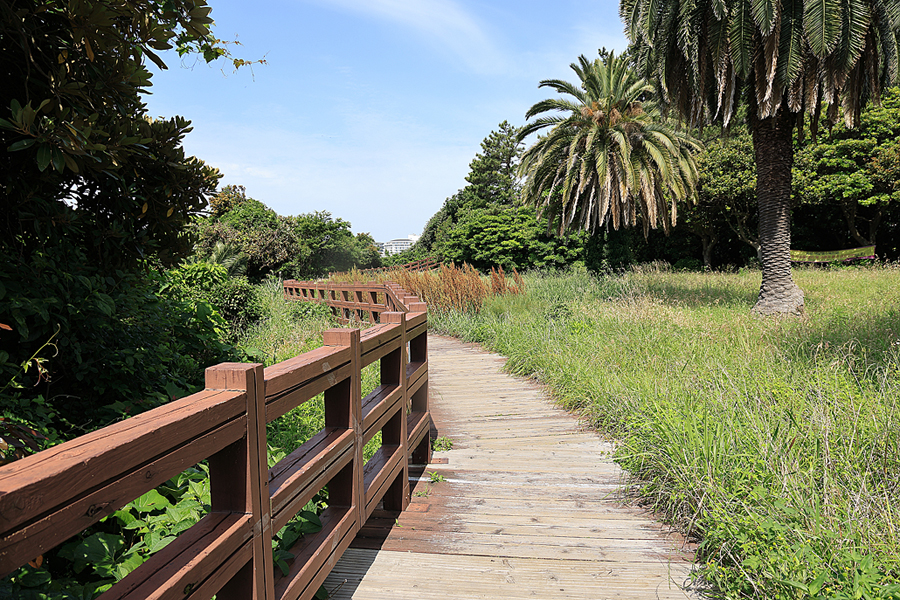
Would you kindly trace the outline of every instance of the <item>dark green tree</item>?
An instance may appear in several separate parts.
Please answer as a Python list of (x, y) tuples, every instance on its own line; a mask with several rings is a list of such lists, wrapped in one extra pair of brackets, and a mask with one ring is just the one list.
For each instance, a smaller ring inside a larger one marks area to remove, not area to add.
[(415, 253), (428, 254), (438, 240), (448, 232), (460, 218), (463, 212), (496, 205), (511, 206), (517, 202), (520, 187), (517, 172), (523, 145), (519, 142), (519, 129), (510, 125), (507, 121), (503, 121), (499, 126), (497, 131), (492, 131), (481, 143), (482, 152), (477, 154), (469, 165), (470, 170), (466, 178), (468, 185), (447, 199), (439, 211), (433, 215), (426, 225), (416, 245)]
[(482, 153), (477, 154), (469, 165), (470, 171), (466, 179), (468, 185), (466, 191), (475, 207), (481, 207), (487, 205), (510, 205), (516, 202), (519, 189), (519, 184), (517, 172), (523, 145), (519, 140), (519, 129), (512, 126), (506, 120), (499, 125), (498, 131), (493, 131), (481, 143)]
[(539, 222), (531, 207), (492, 206), (467, 211), (457, 223), (439, 238), (435, 248), (441, 257), (458, 264), (467, 263), (482, 271), (487, 271), (496, 266), (501, 266), (506, 269), (551, 268), (563, 267), (583, 258), (583, 249), (586, 236), (579, 231), (565, 237), (547, 234), (545, 226)]
[(0, 239), (15, 245), (21, 258), (63, 235), (80, 238), (91, 259), (111, 270), (133, 265), (151, 254), (171, 263), (191, 248), (180, 232), (191, 216), (203, 208), (219, 177), (217, 171), (184, 154), (181, 143), (191, 124), (180, 117), (164, 120), (150, 120), (141, 94), (150, 88), (150, 75), (145, 60), (166, 67), (155, 52), (176, 46), (181, 53), (196, 52), (210, 61), (227, 53), (210, 33), (210, 9), (203, 0), (139, 0), (129, 3), (89, 0), (74, 3), (52, 0), (33, 2), (0, 0), (0, 51), (2, 55), (0, 98), (0, 166), (3, 184)]
[[(697, 206), (685, 210), (688, 228), (700, 228), (719, 223), (731, 229), (739, 240), (752, 247), (755, 253), (759, 253), (760, 246), (757, 234), (756, 170), (753, 158), (752, 141), (745, 127), (736, 126), (733, 131), (708, 141), (703, 152), (698, 155), (700, 181)], [(704, 239), (704, 265), (710, 266), (712, 249)], [(711, 233), (716, 242), (719, 234)]]
[(209, 256), (219, 243), (230, 246), (247, 257), (247, 276), (252, 280), (259, 280), (271, 274), (300, 279), (319, 277), (335, 271), (344, 271), (354, 267), (367, 268), (380, 265), (380, 258), (373, 239), (367, 233), (352, 235), (350, 223), (341, 219), (335, 219), (327, 212), (316, 212), (287, 217), (281, 216), (261, 202), (247, 196), (243, 186), (227, 186), (211, 199), (212, 213), (210, 217), (198, 220), (196, 225), (199, 239), (195, 251), (202, 256)]
[(228, 54), (211, 33), (210, 9), (204, 0), (77, 0), (0, 0), (0, 235), (0, 324), (0, 410), (16, 404), (36, 407), (44, 397), (54, 412), (88, 428), (121, 414), (99, 410), (103, 406), (157, 401), (170, 395), (163, 387), (193, 385), (205, 366), (231, 353), (220, 342), (209, 311), (171, 304), (156, 296), (157, 286), (147, 275), (150, 265), (171, 264), (191, 250), (191, 240), (183, 234), (184, 227), (205, 205), (220, 176), (216, 170), (185, 154), (181, 143), (191, 124), (183, 118), (150, 119), (142, 95), (151, 88), (147, 61), (166, 67), (156, 52), (170, 48), (211, 60)]
[(852, 240), (861, 245), (876, 244), (879, 227), (890, 210), (900, 199), (900, 184), (898, 180), (898, 149), (900, 137), (900, 88), (891, 88), (885, 92), (880, 106), (870, 106), (861, 112), (858, 128), (852, 129), (839, 122), (828, 134), (802, 148), (798, 153), (794, 173), (796, 194), (802, 202), (821, 206), (836, 205), (840, 207)]
[(803, 112), (812, 114), (811, 127), (815, 135), (823, 105), (831, 122), (837, 121), (841, 107), (848, 126), (857, 124), (863, 106), (896, 80), (898, 71), (898, 28), (900, 24), (900, 2), (880, 0), (620, 0), (620, 12), (641, 69), (656, 85), (662, 103), (697, 125), (716, 118), (727, 126), (740, 104), (746, 102), (758, 176), (757, 187), (762, 268), (762, 281), (755, 311), (761, 314), (792, 313), (803, 311), (803, 291), (792, 281), (790, 259), (791, 168), (793, 160), (793, 130), (804, 122)]

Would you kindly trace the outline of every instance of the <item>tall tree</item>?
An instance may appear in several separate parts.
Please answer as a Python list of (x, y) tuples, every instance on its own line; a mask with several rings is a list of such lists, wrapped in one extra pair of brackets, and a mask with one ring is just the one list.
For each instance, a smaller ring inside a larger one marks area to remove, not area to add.
[(869, 99), (878, 100), (881, 90), (898, 78), (898, 28), (900, 24), (900, 2), (888, 0), (621, 0), (620, 11), (629, 37), (634, 43), (638, 64), (659, 88), (662, 102), (696, 124), (717, 118), (727, 125), (740, 102), (746, 101), (757, 169), (762, 276), (760, 292), (754, 311), (761, 314), (798, 313), (804, 309), (803, 291), (793, 282), (789, 257), (790, 241), (791, 168), (793, 160), (793, 129), (803, 123), (803, 112), (810, 113), (814, 135), (824, 105), (828, 120), (835, 122), (841, 109), (849, 127), (858, 121), (861, 109)]
[(430, 252), (439, 236), (448, 232), (458, 221), (463, 212), (493, 206), (511, 206), (517, 202), (520, 189), (518, 174), (518, 168), (523, 146), (519, 140), (519, 129), (503, 121), (496, 131), (492, 131), (481, 143), (482, 151), (475, 156), (469, 165), (470, 171), (466, 177), (467, 185), (452, 196), (446, 199), (441, 209), (430, 218), (414, 248), (416, 252)]
[(481, 143), (482, 153), (477, 154), (470, 164), (470, 172), (466, 179), (468, 183), (467, 192), (477, 199), (479, 204), (487, 205), (494, 204), (513, 204), (517, 199), (519, 184), (517, 172), (522, 145), (519, 139), (519, 130), (511, 125), (506, 120), (499, 125), (499, 131), (493, 131)]
[(573, 228), (594, 231), (609, 220), (615, 228), (637, 225), (639, 214), (646, 234), (661, 223), (666, 230), (677, 217), (675, 201), (693, 196), (698, 174), (692, 155), (700, 146), (694, 139), (662, 122), (652, 100), (653, 87), (630, 70), (626, 61), (611, 54), (606, 60), (589, 60), (582, 55), (571, 67), (580, 80), (578, 85), (560, 80), (544, 80), (539, 84), (571, 98), (551, 98), (535, 104), (526, 112), (529, 119), (550, 112), (563, 113), (538, 117), (522, 128), (521, 137), (549, 128), (523, 155), (521, 170), (526, 179), (523, 189), (523, 200), (536, 206), (560, 232)]

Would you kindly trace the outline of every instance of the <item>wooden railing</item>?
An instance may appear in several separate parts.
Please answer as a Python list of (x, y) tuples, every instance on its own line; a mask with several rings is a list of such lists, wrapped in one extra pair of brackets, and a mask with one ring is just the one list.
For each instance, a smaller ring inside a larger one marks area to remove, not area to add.
[(380, 323), (381, 314), (385, 312), (424, 312), (427, 308), (417, 297), (406, 292), (395, 283), (380, 284), (367, 284), (361, 283), (343, 284), (309, 281), (285, 280), (283, 284), (285, 297), (290, 300), (304, 300), (327, 304), (336, 318), (342, 323), (346, 324), (352, 320)]
[[(206, 369), (206, 390), (0, 467), (0, 576), (6, 575), (198, 462), (208, 460), (211, 490), (211, 512), (102, 595), (102, 600), (158, 598), (240, 600), (310, 599), (378, 503), (390, 510), (402, 510), (409, 504), (409, 462), (427, 463), (430, 457), (430, 419), (427, 402), (427, 314), (423, 303), (404, 304), (405, 293), (394, 288), (382, 288), (381, 292), (398, 310), (377, 310), (380, 323), (367, 329), (334, 329), (324, 332), (324, 346), (265, 369), (259, 364), (225, 363)], [(325, 401), (325, 428), (270, 469), (267, 465), (266, 425), (323, 392)], [(326, 485), (330, 504), (321, 516), (323, 530), (300, 539), (290, 551), (295, 557), (286, 576), (273, 568), (272, 537)], [(361, 399), (361, 368), (380, 360), (381, 383), (372, 393)], [(363, 465), (363, 446), (380, 430), (383, 446)]]

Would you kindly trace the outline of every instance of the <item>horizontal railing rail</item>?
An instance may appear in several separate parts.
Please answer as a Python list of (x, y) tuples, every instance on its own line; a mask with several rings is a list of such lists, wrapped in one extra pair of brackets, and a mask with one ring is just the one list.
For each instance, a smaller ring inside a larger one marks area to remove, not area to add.
[(285, 280), (283, 284), (285, 298), (292, 300), (302, 300), (323, 303), (330, 307), (334, 316), (342, 323), (346, 324), (353, 320), (379, 323), (381, 314), (385, 312), (424, 312), (427, 306), (416, 296), (408, 293), (395, 283), (377, 284), (357, 283), (349, 284), (309, 281)]
[[(267, 368), (259, 364), (225, 363), (207, 369), (205, 390), (0, 467), (0, 576), (5, 576), (204, 459), (210, 468), (211, 512), (103, 594), (102, 599), (174, 598), (234, 600), (261, 599), (310, 599), (379, 502), (388, 510), (403, 510), (409, 503), (409, 463), (427, 463), (430, 457), (430, 419), (427, 400), (427, 314), (424, 303), (403, 301), (410, 296), (396, 287), (353, 290), (383, 295), (385, 305), (404, 310), (377, 310), (378, 323), (367, 329), (331, 329), (324, 333), (324, 346)], [(324, 392), (325, 428), (271, 468), (267, 466), (266, 424)], [(321, 517), (322, 531), (297, 540), (287, 574), (273, 568), (272, 536), (327, 485), (329, 502)], [(381, 384), (363, 399), (361, 395), (361, 368), (380, 360)], [(363, 447), (380, 430), (383, 446), (364, 464)]]

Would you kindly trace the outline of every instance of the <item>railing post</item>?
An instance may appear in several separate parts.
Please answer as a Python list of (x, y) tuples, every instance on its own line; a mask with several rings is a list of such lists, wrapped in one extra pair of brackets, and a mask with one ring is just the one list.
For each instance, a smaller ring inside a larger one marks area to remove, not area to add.
[(246, 391), (247, 402), (246, 407), (247, 432), (244, 438), (209, 458), (212, 512), (234, 512), (252, 515), (253, 529), (253, 553), (251, 562), (217, 593), (218, 600), (274, 600), (274, 569), (272, 557), (272, 535), (270, 519), (271, 507), (268, 484), (264, 373), (262, 364), (224, 363), (206, 369), (206, 387), (210, 389)]
[(407, 335), (406, 314), (401, 312), (386, 312), (381, 315), (382, 323), (399, 324), (401, 333), (399, 359), (399, 365), (387, 366), (386, 360), (382, 358), (382, 383), (388, 375), (385, 368), (399, 369), (399, 373), (392, 374), (397, 378), (397, 383), (401, 388), (401, 407), (398, 415), (387, 424), (383, 432), (383, 440), (388, 437), (394, 440), (399, 440), (402, 469), (387, 491), (383, 499), (383, 505), (386, 510), (399, 511), (405, 510), (410, 500), (407, 407), (408, 407), (407, 370), (408, 359), (407, 352)]
[[(357, 513), (357, 531), (365, 522), (365, 494), (364, 479), (362, 414), (361, 399), (361, 368), (360, 329), (328, 329), (323, 334), (323, 342), (325, 346), (334, 346), (349, 347), (351, 351), (351, 372), (349, 388), (345, 393), (334, 387), (325, 392), (326, 426), (352, 429), (354, 433), (354, 453), (352, 473), (352, 482), (339, 482), (329, 485), (329, 495), (337, 494), (343, 496), (334, 504), (343, 504), (347, 501), (349, 506), (354, 506)], [(345, 398), (334, 395), (348, 393), (349, 397)]]
[[(426, 331), (409, 341), (410, 357), (411, 362), (428, 362), (428, 354), (427, 327)], [(428, 393), (429, 384), (427, 372), (424, 382), (410, 399), (410, 411), (424, 413), (429, 413), (428, 400)], [(430, 435), (426, 434), (424, 440), (413, 451), (412, 461), (416, 464), (428, 464), (431, 459), (432, 450), (430, 440)], [(412, 302), (408, 304), (410, 312), (427, 312), (427, 305), (423, 302)]]

